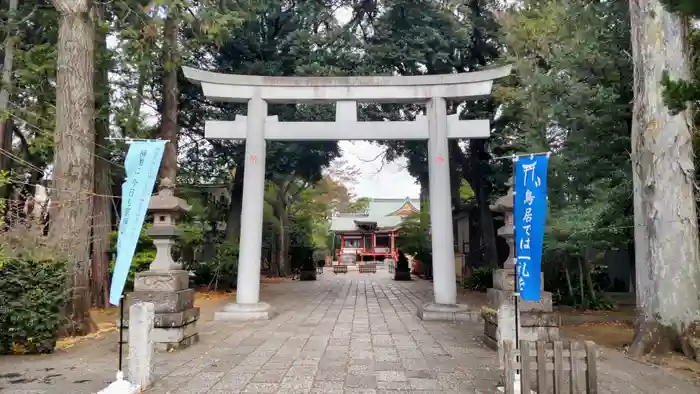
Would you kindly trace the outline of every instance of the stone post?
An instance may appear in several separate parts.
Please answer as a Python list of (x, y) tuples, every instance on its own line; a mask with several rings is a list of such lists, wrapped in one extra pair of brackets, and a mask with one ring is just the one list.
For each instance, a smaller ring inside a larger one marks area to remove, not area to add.
[(506, 341), (516, 342), (515, 328), (516, 324), (514, 303), (504, 302), (499, 307), (497, 312), (498, 316), (498, 324), (496, 338), (497, 336), (498, 348), (498, 352), (499, 364), (501, 369), (505, 369), (505, 355), (503, 347), (503, 342)]
[[(178, 216), (191, 208), (183, 200), (174, 196), (174, 184), (167, 178), (161, 181), (159, 193), (153, 196), (149, 204), (149, 210), (153, 215), (153, 227), (147, 231), (157, 249), (156, 256), (147, 271), (136, 274), (133, 292), (126, 297), (127, 305), (133, 305), (142, 302), (149, 302), (154, 304), (155, 320), (154, 318), (153, 341), (157, 350), (169, 350), (189, 346), (198, 340), (197, 322), (200, 312), (198, 307), (194, 307), (194, 290), (189, 288), (189, 273), (173, 260), (171, 251), (177, 236), (182, 232), (175, 225)], [(128, 318), (123, 324), (129, 325)]]
[[(490, 310), (483, 313), (485, 324), (485, 334), (488, 344), (494, 349), (499, 346), (497, 331), (499, 333), (497, 312), (503, 303), (514, 304), (513, 296), (515, 288), (515, 275), (513, 199), (512, 177), (509, 182), (510, 187), (506, 195), (498, 199), (491, 207), (492, 211), (504, 214), (505, 225), (498, 229), (498, 235), (502, 237), (507, 241), (509, 248), (509, 255), (502, 268), (494, 271), (493, 276), (493, 288), (487, 289), (487, 296)], [(526, 301), (519, 299), (518, 306), (519, 312), (520, 334), (519, 339), (536, 341), (540, 340), (551, 341), (559, 338), (559, 318), (553, 313), (552, 302), (552, 293), (544, 291), (544, 280), (542, 280), (541, 297), (540, 302)]]
[(129, 382), (144, 390), (150, 386), (153, 369), (153, 353), (154, 347), (152, 333), (154, 327), (155, 313), (155, 308), (153, 303), (144, 303), (140, 302), (132, 305), (129, 309), (129, 326), (128, 339), (129, 347), (128, 360)]

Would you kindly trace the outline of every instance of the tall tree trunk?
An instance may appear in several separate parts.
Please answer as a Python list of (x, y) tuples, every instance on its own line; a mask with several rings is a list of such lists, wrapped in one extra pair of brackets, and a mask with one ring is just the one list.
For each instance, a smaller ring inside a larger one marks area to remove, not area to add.
[(287, 272), (286, 268), (288, 264), (287, 260), (288, 258), (288, 242), (287, 221), (285, 217), (286, 216), (283, 211), (283, 208), (280, 208), (279, 223), (278, 251), (278, 276), (285, 276)]
[(666, 11), (658, 0), (630, 0), (631, 35), (634, 69), (634, 101), (632, 135), (632, 160), (633, 166), (637, 316), (636, 336), (629, 352), (635, 355), (674, 348), (681, 349), (689, 356), (695, 356), (689, 344), (689, 332), (698, 327), (698, 312), (700, 308), (700, 253), (698, 246), (697, 214), (694, 196), (694, 167), (692, 143), (693, 123), (690, 111), (684, 111), (676, 115), (671, 114), (664, 103), (661, 84), (662, 73), (667, 72), (672, 79), (691, 79), (688, 20)]
[(147, 80), (147, 70), (146, 65), (143, 64), (138, 67), (138, 76), (136, 90), (131, 100), (130, 107), (131, 112), (126, 124), (126, 130), (129, 136), (137, 136), (140, 123), (141, 109), (145, 87)]
[(103, 11), (96, 5), (94, 14), (98, 31), (96, 35), (96, 62), (95, 83), (97, 115), (95, 121), (95, 153), (94, 159), (95, 171), (95, 181), (94, 186), (96, 196), (93, 197), (93, 236), (92, 259), (92, 282), (91, 293), (93, 305), (99, 307), (107, 307), (109, 296), (109, 258), (108, 253), (112, 223), (112, 202), (111, 197), (106, 197), (111, 194), (111, 170), (109, 162), (103, 158), (107, 155), (105, 147), (109, 133), (109, 82), (108, 77), (109, 61), (98, 57), (108, 55), (106, 40), (107, 32), (98, 25), (103, 18)]
[(596, 303), (597, 301), (597, 296), (591, 272), (592, 270), (591, 264), (586, 257), (582, 263), (584, 277), (585, 277), (586, 288), (587, 288), (591, 302)]
[[(5, 39), (2, 79), (2, 90), (0, 90), (0, 112), (7, 112), (9, 105), (9, 99), (10, 95), (7, 86), (11, 87), (14, 57), (14, 45), (15, 41), (11, 37), (14, 31), (14, 27), (8, 30), (8, 35)], [(0, 120), (0, 173), (10, 170), (11, 158), (5, 154), (11, 151), (12, 147), (12, 138), (13, 128), (11, 119), (9, 118), (4, 121)], [(18, 0), (10, 0), (8, 10), (7, 26), (14, 26), (16, 18), (15, 15), (18, 8)], [(0, 198), (8, 198), (11, 188), (10, 184), (0, 187)]]
[(243, 177), (245, 166), (245, 159), (241, 158), (241, 163), (236, 166), (234, 177), (231, 188), (230, 197), (230, 201), (225, 230), (225, 241), (238, 244), (240, 238), (241, 224), (242, 199), (243, 191)]
[(469, 142), (469, 146), (470, 152), (469, 156), (471, 163), (469, 172), (471, 176), (468, 180), (475, 194), (478, 206), (484, 252), (484, 259), (487, 266), (498, 267), (498, 253), (496, 241), (496, 235), (493, 220), (493, 215), (490, 208), (489, 194), (484, 181), (482, 171), (479, 169), (485, 164), (481, 162), (481, 158), (485, 153), (485, 140), (474, 139)]
[(68, 323), (66, 331), (70, 334), (86, 334), (94, 328), (89, 312), (91, 300), (89, 295), (90, 249), (92, 202), (90, 198), (86, 198), (93, 189), (94, 179), (94, 25), (90, 17), (90, 2), (86, 0), (52, 0), (59, 14), (59, 25), (57, 51), (56, 121), (53, 193), (56, 208), (52, 213), (51, 237), (67, 247), (66, 253), (70, 261), (68, 287), (70, 296), (66, 311)]
[(575, 301), (575, 297), (574, 293), (573, 286), (571, 279), (571, 275), (568, 267), (569, 263), (566, 260), (563, 264), (564, 273), (567, 286), (567, 292), (572, 301)]
[(579, 281), (579, 290), (581, 301), (581, 306), (585, 309), (588, 305), (586, 301), (585, 292), (584, 271), (583, 273), (582, 259), (577, 257), (577, 261), (579, 273), (578, 277)]
[(427, 179), (425, 180), (421, 179), (420, 182), (420, 195), (419, 197), (421, 206), (421, 210), (425, 209), (422, 207), (426, 206), (429, 201), (429, 188)]
[(159, 134), (160, 138), (170, 142), (166, 144), (159, 176), (159, 180), (169, 179), (176, 183), (177, 165), (178, 135), (179, 134), (178, 115), (179, 99), (178, 80), (177, 76), (178, 54), (177, 41), (179, 21), (178, 16), (178, 11), (173, 7), (168, 10), (168, 15), (165, 21), (164, 30), (164, 37), (163, 60), (164, 67), (163, 84), (163, 95), (162, 116)]

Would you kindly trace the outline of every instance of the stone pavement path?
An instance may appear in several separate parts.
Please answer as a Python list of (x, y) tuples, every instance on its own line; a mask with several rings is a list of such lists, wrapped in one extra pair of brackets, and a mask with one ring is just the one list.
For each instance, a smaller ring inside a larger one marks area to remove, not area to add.
[[(335, 275), (327, 271), (315, 282), (287, 282), (263, 287), (262, 299), (274, 305), (280, 314), (274, 320), (242, 323), (215, 322), (205, 315), (200, 328), (201, 342), (191, 348), (176, 352), (157, 354), (155, 372), (157, 381), (147, 394), (203, 393), (216, 394), (247, 392), (254, 393), (382, 393), (386, 392), (447, 393), (493, 393), (498, 377), (495, 354), (481, 343), (482, 324), (475, 322), (458, 323), (422, 322), (415, 317), (417, 306), (428, 300), (432, 284), (428, 281), (394, 282), (385, 270), (375, 274), (360, 274), (352, 271), (346, 275)], [(113, 378), (116, 356), (113, 336), (84, 343), (65, 353), (46, 356), (0, 358), (0, 393), (93, 393), (106, 386)], [(613, 351), (604, 351), (600, 365), (600, 393), (697, 393), (700, 388), (661, 369), (632, 361)]]

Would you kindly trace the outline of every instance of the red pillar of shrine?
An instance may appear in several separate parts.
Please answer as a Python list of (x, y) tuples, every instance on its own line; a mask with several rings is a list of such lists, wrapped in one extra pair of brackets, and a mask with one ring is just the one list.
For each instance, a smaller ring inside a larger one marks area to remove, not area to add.
[(373, 252), (376, 247), (376, 233), (374, 232), (372, 232), (372, 248)]

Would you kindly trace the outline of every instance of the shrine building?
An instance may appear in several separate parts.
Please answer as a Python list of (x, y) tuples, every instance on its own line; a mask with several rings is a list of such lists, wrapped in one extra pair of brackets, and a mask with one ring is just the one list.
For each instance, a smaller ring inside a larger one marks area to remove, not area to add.
[(398, 258), (397, 239), (400, 226), (404, 217), (420, 211), (420, 199), (404, 198), (406, 199), (370, 198), (368, 209), (364, 212), (358, 213), (337, 213), (332, 217), (330, 229), (340, 241), (340, 247), (336, 252), (337, 258), (347, 262), (371, 260), (376, 261), (382, 261), (390, 258), (395, 260)]

